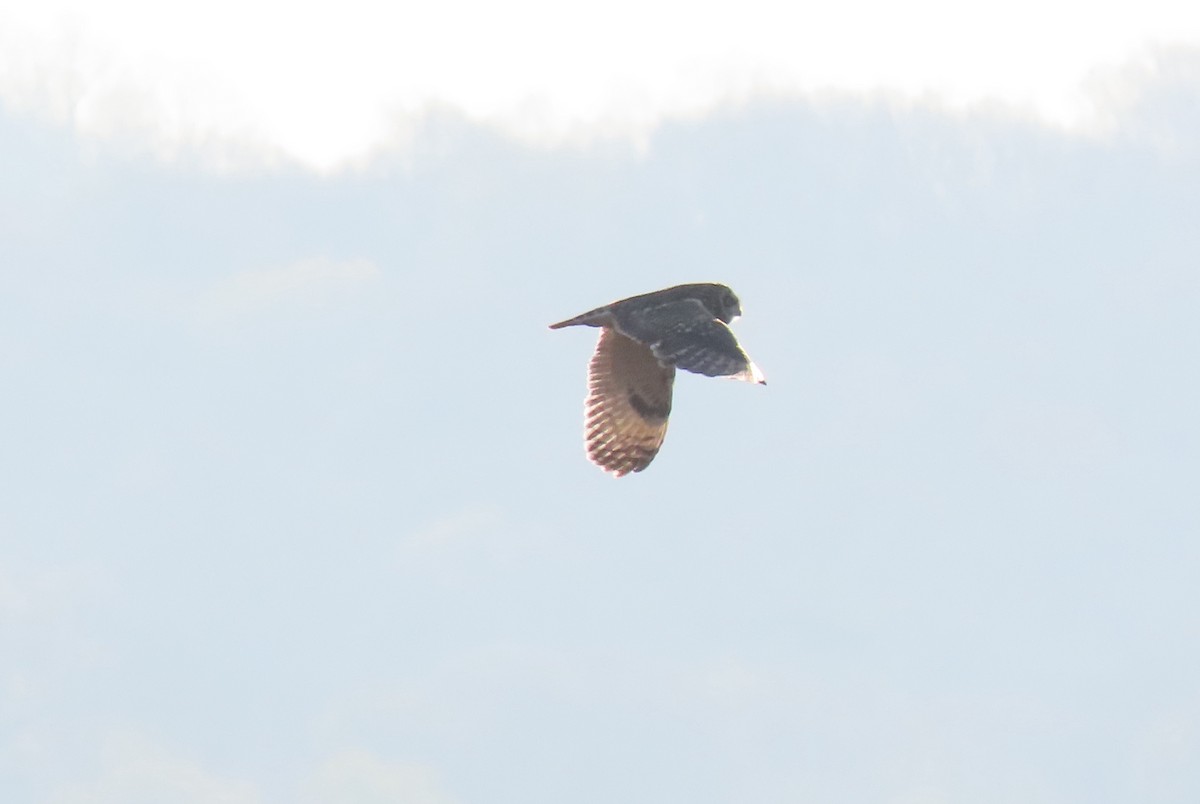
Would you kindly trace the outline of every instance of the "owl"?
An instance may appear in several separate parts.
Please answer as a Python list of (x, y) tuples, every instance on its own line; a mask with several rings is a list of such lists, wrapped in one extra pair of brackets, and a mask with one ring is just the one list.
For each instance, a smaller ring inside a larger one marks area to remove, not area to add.
[(618, 477), (645, 469), (658, 453), (666, 434), (676, 367), (710, 377), (726, 377), (765, 385), (765, 376), (741, 348), (728, 324), (742, 314), (738, 298), (729, 288), (721, 284), (701, 283), (681, 285), (617, 301), (549, 326), (554, 329), (580, 325), (600, 328), (599, 340), (589, 365), (587, 398), (585, 404), (585, 442), (588, 458), (602, 469)]

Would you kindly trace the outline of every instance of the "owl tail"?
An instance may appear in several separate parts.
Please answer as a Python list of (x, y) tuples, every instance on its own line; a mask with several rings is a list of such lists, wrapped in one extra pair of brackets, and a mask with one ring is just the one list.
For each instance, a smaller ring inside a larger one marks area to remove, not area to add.
[(610, 321), (610, 307), (600, 307), (584, 313), (572, 318), (550, 325), (550, 329), (558, 329), (570, 326), (582, 325), (589, 326), (603, 326)]

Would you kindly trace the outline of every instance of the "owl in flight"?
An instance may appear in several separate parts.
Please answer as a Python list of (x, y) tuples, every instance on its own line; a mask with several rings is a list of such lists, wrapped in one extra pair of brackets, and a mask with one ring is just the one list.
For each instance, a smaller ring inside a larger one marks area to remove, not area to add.
[(672, 389), (676, 367), (707, 376), (722, 376), (765, 385), (765, 376), (741, 348), (728, 324), (742, 314), (738, 298), (728, 287), (719, 284), (705, 283), (681, 285), (617, 301), (550, 326), (551, 330), (576, 325), (600, 327), (600, 336), (589, 366), (589, 391), (585, 405), (585, 442), (589, 460), (618, 477), (645, 469), (657, 454), (665, 437), (672, 400)]

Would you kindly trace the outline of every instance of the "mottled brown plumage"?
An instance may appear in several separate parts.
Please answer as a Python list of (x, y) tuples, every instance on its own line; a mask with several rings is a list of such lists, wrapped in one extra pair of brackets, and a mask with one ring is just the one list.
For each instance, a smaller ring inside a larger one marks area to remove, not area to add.
[(670, 410), (675, 369), (659, 363), (649, 349), (609, 328), (603, 328), (589, 367), (589, 391), (585, 405), (585, 438), (587, 454), (593, 462), (618, 476), (644, 469), (656, 455), (665, 437)]

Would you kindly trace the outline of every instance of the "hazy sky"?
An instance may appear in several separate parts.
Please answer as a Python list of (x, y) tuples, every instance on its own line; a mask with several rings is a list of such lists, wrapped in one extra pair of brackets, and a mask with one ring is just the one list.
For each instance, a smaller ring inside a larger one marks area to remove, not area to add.
[(0, 2), (0, 98), (92, 134), (131, 136), (160, 155), (176, 155), (181, 147), (203, 150), (214, 162), (245, 164), (278, 153), (324, 170), (394, 145), (432, 110), (447, 106), (535, 142), (630, 137), (641, 144), (661, 119), (700, 114), (731, 98), (830, 91), (889, 92), (955, 107), (1002, 102), (1060, 125), (1087, 128), (1104, 122), (1106, 74), (1161, 48), (1200, 43), (1200, 7), (1187, 0), (1025, 0), (968, 4), (938, 0), (785, 4), (776, 2), (700, 3), (671, 0), (619, 0), (595, 6), (528, 0), (500, 4), (466, 0), (431, 3), (280, 3), (273, 0), (212, 0), (203, 4), (121, 0), (102, 3), (49, 0), (40, 3)]
[[(577, 19), (552, 6), (526, 12), (582, 34), (517, 48), (511, 19), (386, 19), (350, 2), (293, 17), (251, 4), (181, 12), (118, 3), (0, 12), (0, 501), (0, 801), (45, 804), (491, 804), (496, 803), (1194, 804), (1200, 797), (1200, 456), (1200, 146), (1200, 47), (1179, 10), (1147, 4), (1102, 16), (1051, 4), (968, 18), (955, 6), (920, 8), (922, 19), (959, 15), (957, 51), (917, 16), (865, 25), (877, 9), (821, 21), (827, 36), (750, 3), (689, 16), (662, 5)], [(614, 481), (584, 459), (581, 413), (593, 333), (545, 325), (624, 295), (702, 279), (729, 282), (744, 302), (736, 333), (771, 380), (766, 387), (681, 375), (667, 444), (648, 471)], [(1063, 57), (1052, 94), (1090, 73), (1091, 122), (1067, 127), (1011, 103), (1042, 103), (1033, 85), (964, 76), (1029, 68), (1012, 42), (1035, 29), (1033, 61)], [(589, 127), (589, 140), (546, 135), (624, 113), (644, 127)], [(816, 49), (789, 62), (789, 30)], [(621, 36), (642, 42), (630, 59), (612, 56)]]

